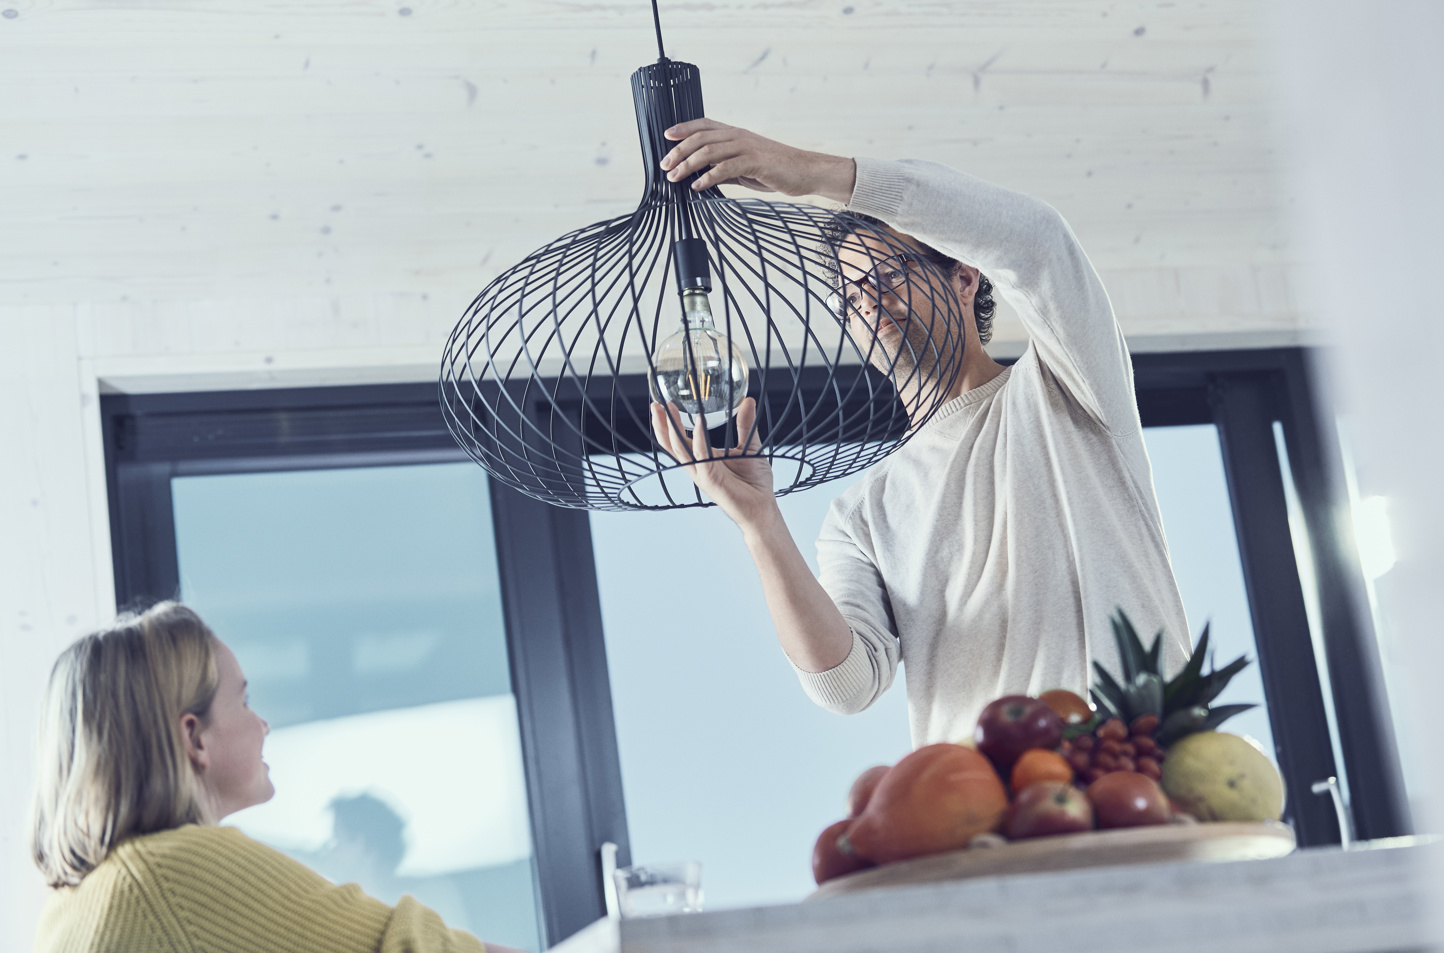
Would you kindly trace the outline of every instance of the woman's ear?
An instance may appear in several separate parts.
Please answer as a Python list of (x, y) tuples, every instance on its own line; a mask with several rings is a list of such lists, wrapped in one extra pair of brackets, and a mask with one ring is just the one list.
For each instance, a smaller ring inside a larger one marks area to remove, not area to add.
[(197, 772), (201, 772), (209, 765), (209, 753), (203, 738), (203, 726), (199, 717), (192, 713), (185, 713), (180, 720), (181, 732), (187, 755), (191, 763)]

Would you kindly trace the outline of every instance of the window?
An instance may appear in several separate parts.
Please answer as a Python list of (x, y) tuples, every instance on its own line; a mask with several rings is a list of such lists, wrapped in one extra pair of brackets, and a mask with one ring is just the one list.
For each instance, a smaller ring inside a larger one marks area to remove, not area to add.
[(512, 694), (494, 547), (472, 543), (493, 538), (486, 476), (468, 463), (176, 477), (171, 481), (182, 595), (234, 650), (248, 677), (251, 706), (272, 724), (265, 751), (277, 793), (270, 802), (235, 815), (229, 823), (307, 863), (338, 883), (357, 882), (371, 895), (394, 905), (405, 892), (441, 913), (447, 923), (503, 944), (536, 950), (539, 942), (527, 801), (515, 701)]
[(1145, 428), (1144, 434), (1174, 573), (1180, 587), (1195, 646), (1205, 623), (1210, 625), (1210, 644), (1220, 666), (1243, 654), (1256, 661), (1236, 677), (1215, 704), (1256, 703), (1261, 707), (1231, 718), (1224, 730), (1250, 736), (1271, 752), (1274, 747), (1248, 602), (1216, 427), (1211, 424)]

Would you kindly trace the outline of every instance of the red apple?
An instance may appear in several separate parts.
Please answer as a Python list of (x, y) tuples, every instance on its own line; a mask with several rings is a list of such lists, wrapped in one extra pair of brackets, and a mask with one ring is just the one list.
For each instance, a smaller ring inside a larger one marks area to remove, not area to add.
[(1120, 828), (1168, 823), (1172, 812), (1169, 800), (1157, 783), (1143, 774), (1126, 771), (1115, 771), (1103, 775), (1088, 786), (1086, 793), (1094, 808), (1100, 828)]
[(812, 863), (815, 882), (820, 885), (827, 880), (873, 866), (871, 862), (855, 854), (845, 853), (839, 848), (839, 838), (853, 821), (849, 818), (830, 825), (822, 832), (815, 844)]
[(849, 818), (854, 818), (862, 813), (879, 781), (890, 770), (888, 765), (878, 765), (869, 768), (860, 774), (854, 782), (847, 797), (847, 810)]
[(1039, 781), (1025, 788), (1016, 796), (1004, 828), (1008, 837), (1015, 839), (1088, 831), (1094, 827), (1094, 810), (1085, 794), (1070, 783), (1059, 781)]
[(1013, 765), (1023, 752), (1031, 748), (1054, 749), (1060, 745), (1064, 728), (1063, 719), (1043, 701), (1021, 695), (1001, 697), (990, 704), (981, 713), (974, 736), (978, 749), (987, 756), (1006, 778)]

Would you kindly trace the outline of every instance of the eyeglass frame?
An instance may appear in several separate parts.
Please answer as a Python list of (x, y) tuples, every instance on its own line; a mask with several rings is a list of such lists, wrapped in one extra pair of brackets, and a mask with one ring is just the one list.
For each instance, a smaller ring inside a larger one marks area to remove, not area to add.
[[(902, 277), (894, 283), (890, 282), (885, 289), (878, 275), (879, 270), (890, 261), (899, 260), (905, 263), (916, 261), (935, 265), (952, 264), (954, 260), (941, 256), (932, 256), (918, 252), (902, 252), (880, 260), (872, 268), (856, 279), (842, 279), (843, 289), (849, 284), (855, 285), (861, 292), (863, 283), (871, 284), (879, 296), (885, 291), (890, 292), (905, 283), (908, 272), (905, 267), (897, 272)], [(835, 291), (830, 293), (824, 303), (835, 319), (846, 322), (854, 311), (859, 310), (858, 305), (848, 301), (841, 291)], [(842, 274), (839, 268), (839, 279)]]

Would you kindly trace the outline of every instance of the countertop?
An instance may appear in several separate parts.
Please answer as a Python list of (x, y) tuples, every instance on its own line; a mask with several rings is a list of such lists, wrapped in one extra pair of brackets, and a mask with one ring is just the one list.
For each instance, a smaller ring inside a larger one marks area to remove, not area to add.
[(1347, 851), (1337, 848), (1306, 849), (1277, 859), (1221, 863), (1164, 863), (987, 878), (917, 886), (885, 888), (792, 904), (622, 921), (600, 920), (552, 949), (558, 953), (862, 953), (866, 952), (1057, 953), (1061, 950), (1107, 950), (1111, 953), (1226, 950), (1230, 953), (1352, 953), (1363, 950), (1396, 953), (1426, 948), (1431, 904), (1423, 880), (1425, 864), (1437, 860), (1444, 845), (1402, 838), (1359, 845)]

